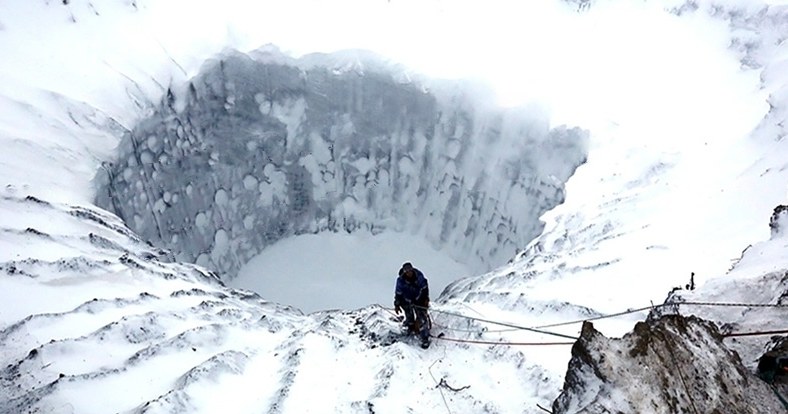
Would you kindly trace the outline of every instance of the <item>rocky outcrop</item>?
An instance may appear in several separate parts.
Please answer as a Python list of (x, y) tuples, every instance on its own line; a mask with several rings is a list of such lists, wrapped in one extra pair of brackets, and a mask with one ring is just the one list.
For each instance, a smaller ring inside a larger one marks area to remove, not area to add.
[(774, 238), (783, 236), (788, 235), (788, 205), (780, 205), (775, 208), (771, 217), (769, 225), (771, 232), (771, 237)]
[(554, 414), (572, 413), (783, 413), (783, 406), (766, 384), (746, 369), (737, 354), (726, 347), (715, 325), (699, 318), (671, 315), (649, 322), (639, 322), (633, 332), (620, 339), (606, 338), (587, 322), (583, 325), (581, 336), (572, 348), (572, 354), (562, 393), (553, 404)]
[(541, 231), (540, 215), (564, 200), (564, 182), (586, 158), (586, 132), (563, 127), (548, 129), (545, 122), (526, 113), (488, 107), (470, 89), (444, 84), (430, 88), (365, 55), (308, 56), (297, 61), (270, 50), (252, 56), (234, 52), (209, 62), (183, 91), (170, 91), (154, 114), (141, 122), (120, 143), (117, 161), (100, 172), (97, 205), (113, 210), (141, 236), (175, 252), (179, 260), (193, 261), (232, 276), (243, 264), (267, 246), (292, 235), (325, 231), (390, 230), (417, 233), (472, 269), (486, 270), (507, 260)]
[(788, 412), (788, 337), (772, 337), (772, 344), (767, 352), (759, 358), (757, 371), (760, 378), (770, 385), (777, 396), (781, 401)]

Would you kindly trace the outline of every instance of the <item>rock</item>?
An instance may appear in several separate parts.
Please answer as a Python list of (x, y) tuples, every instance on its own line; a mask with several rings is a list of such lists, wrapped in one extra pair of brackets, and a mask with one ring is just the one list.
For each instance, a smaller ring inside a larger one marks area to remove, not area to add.
[(786, 410), (788, 410), (788, 337), (774, 337), (775, 345), (771, 347), (769, 351), (759, 358), (758, 367), (758, 376), (772, 386), (775, 393), (779, 394), (785, 401), (782, 402), (786, 405)]
[(769, 226), (771, 230), (771, 238), (773, 239), (783, 237), (788, 234), (788, 205), (778, 205), (774, 210), (770, 220)]
[(553, 403), (553, 413), (774, 413), (783, 412), (783, 406), (766, 384), (745, 369), (738, 355), (727, 348), (714, 324), (693, 316), (670, 315), (648, 322), (639, 322), (632, 332), (619, 339), (605, 337), (588, 322), (584, 323), (580, 337), (574, 345), (562, 393)]

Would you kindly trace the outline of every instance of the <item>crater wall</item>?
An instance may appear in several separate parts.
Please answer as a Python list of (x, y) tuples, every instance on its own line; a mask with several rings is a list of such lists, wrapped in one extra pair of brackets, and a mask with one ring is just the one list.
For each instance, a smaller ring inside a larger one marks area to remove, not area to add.
[(269, 51), (249, 55), (232, 51), (205, 64), (200, 73), (184, 87), (169, 90), (158, 108), (120, 141), (117, 162), (105, 165), (99, 174), (97, 204), (118, 214), (139, 234), (158, 245), (171, 249), (179, 260), (195, 262), (233, 277), (241, 266), (265, 248), (290, 235), (328, 231), (392, 230), (416, 234), (470, 267), (482, 272), (504, 263), (541, 231), (540, 215), (564, 200), (564, 183), (586, 158), (587, 133), (577, 128), (547, 128), (547, 122), (522, 110), (496, 109), (471, 88), (458, 83), (432, 83), (413, 80), (395, 68), (366, 55), (313, 55), (297, 60)]

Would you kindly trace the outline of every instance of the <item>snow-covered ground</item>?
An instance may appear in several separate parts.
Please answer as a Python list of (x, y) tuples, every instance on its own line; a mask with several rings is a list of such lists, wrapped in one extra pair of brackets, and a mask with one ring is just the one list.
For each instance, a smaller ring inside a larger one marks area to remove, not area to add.
[[(567, 184), (567, 202), (543, 216), (547, 228), (515, 261), (489, 273), (454, 283), (434, 307), (435, 330), (454, 338), (534, 342), (564, 340), (461, 319), (438, 310), (534, 327), (662, 302), (669, 288), (684, 285), (693, 271), (700, 288), (686, 297), (693, 300), (777, 300), (767, 291), (784, 289), (784, 238), (769, 240), (768, 218), (775, 205), (788, 202), (788, 74), (788, 8), (775, 2), (734, 0), (685, 2), (596, 1), (579, 14), (575, 3), (494, 1), (479, 9), (474, 2), (361, 1), (268, 3), (171, 1), (67, 2), (18, 0), (0, 3), (0, 310), (0, 412), (218, 412), (537, 412), (536, 403), (546, 406), (559, 394), (569, 346), (517, 347), (460, 344), (437, 340), (428, 351), (392, 341), (388, 333), (397, 328), (389, 311), (379, 307), (305, 315), (245, 291), (226, 288), (204, 269), (176, 262), (134, 235), (116, 218), (90, 205), (96, 193), (91, 181), (102, 162), (111, 161), (119, 137), (149, 113), (170, 85), (194, 77), (205, 60), (228, 46), (248, 50), (273, 42), (294, 55), (352, 47), (368, 48), (430, 76), (482, 78), (498, 90), (500, 103), (526, 105), (560, 124), (579, 125), (591, 129), (590, 157)], [(748, 311), (696, 313), (743, 330), (781, 328), (786, 314)], [(388, 279), (402, 261), (410, 260), (436, 276), (448, 266), (406, 251), (377, 260)], [(645, 313), (595, 325), (606, 335), (620, 335)], [(278, 255), (296, 261), (315, 254), (299, 245)], [(333, 247), (359, 241), (324, 241), (320, 250), (328, 255)], [(741, 346), (749, 363), (761, 344)], [(754, 244), (733, 272), (725, 274), (749, 244)], [(578, 324), (553, 329), (573, 337)], [(371, 304), (382, 300), (367, 292), (357, 292)], [(376, 253), (393, 250), (392, 244), (382, 244)]]
[[(437, 297), (450, 282), (472, 275), (466, 267), (437, 250), (423, 239), (404, 233), (386, 232), (376, 235), (361, 230), (351, 234), (326, 232), (292, 237), (279, 242), (251, 260), (240, 271), (238, 277), (231, 282), (232, 287), (252, 290), (273, 301), (293, 305), (306, 312), (330, 309), (354, 309), (374, 304), (392, 307), (394, 283), (401, 264), (409, 260), (427, 276), (433, 297)], [(302, 256), (302, 260), (293, 260), (294, 256)]]

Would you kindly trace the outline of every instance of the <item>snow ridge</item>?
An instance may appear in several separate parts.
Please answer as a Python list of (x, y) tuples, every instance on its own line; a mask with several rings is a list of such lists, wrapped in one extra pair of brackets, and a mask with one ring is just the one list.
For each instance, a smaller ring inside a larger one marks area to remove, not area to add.
[[(465, 412), (508, 411), (537, 402), (548, 405), (560, 383), (519, 350), (501, 347), (454, 346), (437, 340), (429, 350), (423, 350), (398, 336), (399, 324), (390, 310), (374, 306), (354, 311), (320, 312), (305, 316), (299, 311), (271, 303), (250, 292), (225, 288), (217, 277), (194, 265), (169, 262), (170, 254), (140, 241), (114, 217), (93, 207), (69, 205), (7, 194), (0, 199), (0, 209), (14, 208), (18, 215), (17, 229), (37, 222), (41, 232), (15, 231), (14, 241), (31, 247), (29, 258), (0, 263), (5, 288), (1, 294), (38, 295), (39, 302), (20, 302), (20, 309), (2, 308), (4, 325), (0, 327), (0, 412), (46, 411), (91, 413), (116, 412), (160, 413), (171, 412), (301, 412), (319, 407), (330, 407), (337, 412), (397, 412), (403, 409), (419, 412), (444, 409), (444, 402), (435, 386), (439, 380), (471, 388), (446, 397), (453, 410)], [(529, 390), (504, 401), (495, 401), (504, 378), (507, 389)], [(435, 326), (457, 326), (458, 320), (434, 314)], [(488, 373), (469, 372), (469, 366), (490, 366)], [(108, 242), (93, 244), (90, 233)]]

